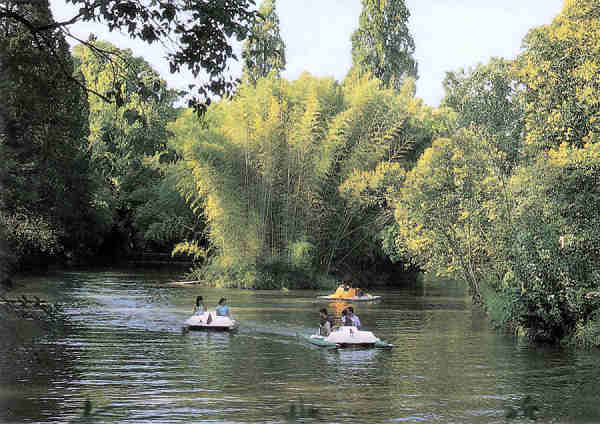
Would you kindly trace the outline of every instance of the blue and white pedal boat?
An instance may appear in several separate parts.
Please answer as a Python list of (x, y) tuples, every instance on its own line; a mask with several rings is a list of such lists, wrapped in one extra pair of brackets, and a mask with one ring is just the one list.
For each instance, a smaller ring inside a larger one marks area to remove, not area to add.
[(309, 342), (320, 347), (339, 348), (390, 348), (394, 347), (393, 345), (377, 338), (372, 332), (368, 331), (360, 330), (355, 327), (349, 326), (343, 326), (339, 327), (334, 327), (328, 337), (317, 334), (305, 337)]

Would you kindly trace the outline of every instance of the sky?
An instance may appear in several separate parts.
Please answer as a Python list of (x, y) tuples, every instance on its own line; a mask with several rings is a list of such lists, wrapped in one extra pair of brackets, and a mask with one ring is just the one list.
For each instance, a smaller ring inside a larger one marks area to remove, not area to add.
[[(417, 96), (423, 98), (426, 104), (438, 106), (444, 95), (442, 83), (446, 72), (472, 68), (480, 63), (487, 63), (491, 57), (513, 58), (519, 53), (522, 40), (529, 30), (537, 26), (549, 24), (562, 8), (564, 0), (404, 0), (410, 12), (409, 27), (416, 44), (415, 58), (418, 64)], [(282, 37), (286, 45), (287, 66), (282, 76), (293, 81), (303, 72), (307, 71), (316, 76), (333, 77), (338, 80), (343, 79), (351, 65), (351, 49), (350, 34), (357, 28), (361, 5), (361, 0), (278, 0), (277, 5)], [(143, 56), (167, 82), (169, 87), (183, 89), (195, 82), (191, 74), (170, 75), (164, 49), (158, 44), (150, 45), (133, 40), (118, 32), (110, 33), (106, 27), (100, 24), (79, 23), (72, 27), (72, 33), (85, 40), (92, 31), (99, 39), (111, 42), (120, 48), (130, 48), (136, 56)], [(64, 0), (50, 0), (50, 5), (56, 20), (60, 21), (74, 16), (76, 10)], [(238, 78), (241, 74), (241, 63), (235, 62), (231, 64), (231, 74)]]

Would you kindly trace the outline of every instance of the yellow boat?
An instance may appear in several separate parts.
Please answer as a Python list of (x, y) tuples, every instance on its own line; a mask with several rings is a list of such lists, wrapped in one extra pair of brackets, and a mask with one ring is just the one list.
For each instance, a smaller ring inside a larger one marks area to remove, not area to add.
[(324, 296), (318, 296), (319, 299), (332, 300), (342, 300), (355, 302), (356, 301), (372, 301), (377, 300), (381, 298), (381, 296), (376, 296), (369, 293), (363, 291), (362, 289), (349, 287), (342, 285), (340, 285), (333, 294)]

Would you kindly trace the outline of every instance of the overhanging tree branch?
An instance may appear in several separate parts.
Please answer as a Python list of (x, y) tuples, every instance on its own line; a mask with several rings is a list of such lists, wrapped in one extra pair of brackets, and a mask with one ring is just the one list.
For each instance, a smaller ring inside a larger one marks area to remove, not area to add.
[(211, 95), (227, 96), (233, 93), (237, 80), (224, 76), (229, 68), (229, 59), (238, 60), (231, 45), (232, 37), (242, 42), (248, 35), (248, 30), (259, 15), (254, 8), (255, 4), (254, 0), (229, 0), (225, 2), (216, 2), (212, 0), (172, 0), (168, 2), (157, 2), (153, 0), (100, 0), (93, 2), (86, 0), (69, 0), (73, 5), (80, 6), (79, 13), (67, 20), (60, 22), (44, 22), (40, 25), (28, 18), (28, 8), (43, 7), (34, 0), (24, 1), (7, 0), (0, 8), (0, 18), (22, 25), (30, 31), (33, 36), (60, 31), (65, 35), (82, 42), (71, 34), (67, 29), (76, 22), (103, 21), (110, 30), (121, 29), (131, 37), (151, 44), (156, 41), (163, 43), (168, 40), (174, 47), (174, 51), (167, 54), (171, 72), (176, 74), (183, 68), (189, 69), (196, 78), (204, 72), (209, 80), (198, 86), (196, 94), (202, 99), (194, 98), (190, 100), (190, 105), (194, 105), (200, 113), (209, 104)]

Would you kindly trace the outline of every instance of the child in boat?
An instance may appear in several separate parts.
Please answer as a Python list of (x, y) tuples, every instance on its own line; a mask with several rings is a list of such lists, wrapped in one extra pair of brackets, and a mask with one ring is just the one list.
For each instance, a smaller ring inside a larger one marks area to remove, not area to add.
[(323, 308), (320, 311), (320, 316), (319, 335), (326, 337), (330, 335), (331, 329), (331, 323), (329, 319), (327, 309)]
[(201, 296), (197, 296), (196, 303), (193, 310), (193, 314), (198, 315), (202, 315), (206, 310), (206, 308), (203, 302), (203, 297)]
[(217, 307), (216, 308), (216, 315), (219, 316), (225, 316), (230, 317), (230, 313), (229, 306), (226, 305), (226, 298), (221, 298), (218, 303)]

